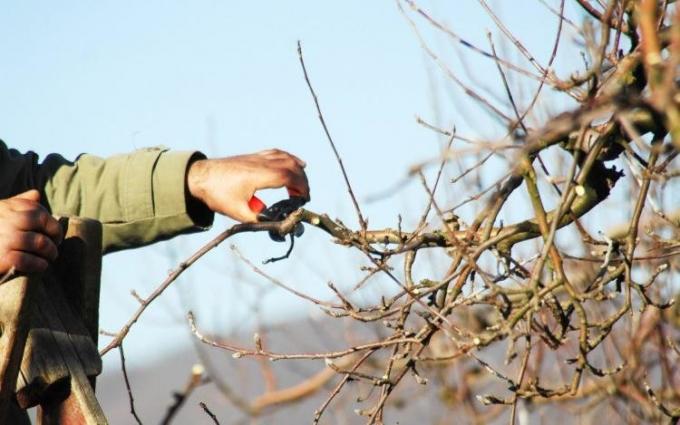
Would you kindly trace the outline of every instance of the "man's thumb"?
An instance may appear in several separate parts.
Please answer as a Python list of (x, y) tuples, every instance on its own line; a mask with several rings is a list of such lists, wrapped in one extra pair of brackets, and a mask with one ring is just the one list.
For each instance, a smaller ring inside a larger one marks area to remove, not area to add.
[(243, 204), (239, 203), (235, 205), (236, 209), (234, 212), (234, 218), (240, 222), (249, 223), (258, 222), (257, 214), (266, 208), (265, 204), (257, 197), (253, 196), (248, 202)]
[(238, 211), (234, 211), (235, 215), (233, 218), (243, 223), (253, 223), (258, 221), (257, 217), (257, 213), (250, 209), (247, 204), (241, 204), (237, 210)]
[(32, 189), (25, 192), (19, 194), (14, 197), (16, 198), (23, 199), (31, 201), (38, 202), (40, 201), (40, 193), (38, 190)]

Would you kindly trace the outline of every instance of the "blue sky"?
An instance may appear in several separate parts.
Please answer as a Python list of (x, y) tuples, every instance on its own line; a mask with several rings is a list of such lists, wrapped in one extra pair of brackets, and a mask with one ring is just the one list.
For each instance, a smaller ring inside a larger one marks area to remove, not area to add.
[[(22, 1), (3, 6), (0, 18), (0, 139), (22, 151), (33, 150), (43, 155), (56, 151), (71, 159), (83, 152), (105, 156), (161, 144), (176, 149), (199, 149), (212, 156), (229, 155), (276, 147), (293, 152), (307, 161), (313, 200), (309, 207), (354, 225), (356, 221), (338, 169), (318, 121), (298, 63), (295, 43), (301, 39), (309, 72), (327, 120), (360, 200), (400, 182), (414, 162), (437, 156), (441, 139), (415, 122), (416, 115), (473, 137), (497, 137), (500, 129), (484, 111), (465, 97), (423, 52), (411, 29), (392, 0), (325, 2), (317, 1), (257, 2), (213, 1), (117, 1), (87, 2)], [(208, 329), (225, 333), (236, 325), (255, 320), (250, 307), (259, 304), (266, 322), (309, 314), (309, 306), (275, 289), (244, 267), (225, 244), (196, 265), (147, 312), (125, 342), (129, 362), (137, 365), (190, 343), (183, 315), (190, 307)], [(116, 331), (137, 307), (129, 292), (133, 288), (144, 296), (163, 279), (169, 269), (232, 222), (219, 218), (211, 232), (182, 238), (139, 250), (110, 255), (105, 259), (101, 308), (101, 328)], [(265, 267), (288, 283), (319, 296), (329, 296), (325, 283), (330, 280), (353, 284), (359, 276), (356, 264), (366, 264), (360, 257), (330, 243), (326, 236), (309, 230), (289, 261)], [(557, 20), (535, 0), (501, 0), (490, 2), (544, 65), (549, 55)], [(487, 49), (486, 30), (493, 32), (500, 51), (522, 64), (516, 52), (503, 40), (476, 1), (431, 1), (421, 3), (467, 39)], [(429, 43), (465, 79), (499, 94), (498, 104), (506, 107), (494, 63), (473, 55), (413, 15)], [(363, 205), (373, 227), (396, 226), (399, 212), (407, 225), (416, 221), (426, 198), (414, 181), (386, 200)], [(234, 242), (256, 263), (285, 249), (269, 241), (265, 235), (247, 235)], [(570, 103), (557, 97), (546, 109), (557, 113)], [(565, 29), (564, 48), (573, 50), (573, 33)], [(558, 69), (574, 69), (574, 60), (556, 63)], [(264, 194), (271, 203), (281, 194)], [(536, 84), (524, 81), (523, 91)], [(114, 359), (105, 358), (107, 369)]]

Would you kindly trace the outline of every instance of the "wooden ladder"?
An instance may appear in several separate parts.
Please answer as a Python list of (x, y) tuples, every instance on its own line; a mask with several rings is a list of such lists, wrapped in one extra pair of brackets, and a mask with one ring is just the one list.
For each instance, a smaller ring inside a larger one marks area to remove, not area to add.
[(102, 363), (97, 349), (99, 297), (101, 268), (101, 224), (97, 221), (71, 217), (60, 219), (66, 237), (59, 248), (59, 259), (42, 275), (19, 276), (2, 284), (0, 290), (0, 424), (31, 424), (26, 409), (38, 405), (37, 423), (50, 425), (103, 424), (108, 423), (95, 396), (95, 377), (101, 373)]

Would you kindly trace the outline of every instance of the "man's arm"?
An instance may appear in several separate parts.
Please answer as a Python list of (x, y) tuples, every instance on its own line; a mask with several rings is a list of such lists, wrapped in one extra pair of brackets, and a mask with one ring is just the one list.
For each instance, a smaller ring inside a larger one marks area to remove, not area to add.
[[(248, 201), (258, 189), (287, 186), (289, 193), (309, 197), (309, 190), (303, 168), (305, 163), (290, 154), (277, 150), (220, 159), (207, 159), (199, 152), (175, 152), (158, 148), (146, 149), (105, 159), (90, 155), (82, 155), (75, 161), (71, 162), (58, 155), (48, 155), (41, 164), (36, 154), (19, 152), (8, 148), (0, 140), (0, 199), (6, 199), (31, 189), (37, 189), (42, 195), (40, 199), (45, 209), (56, 215), (74, 215), (96, 219), (102, 222), (104, 230), (103, 240), (105, 252), (141, 246), (181, 234), (205, 229), (212, 224), (214, 212), (219, 212), (241, 221), (256, 221), (256, 214), (248, 209)], [(0, 227), (0, 256), (3, 248), (3, 235)], [(36, 232), (45, 234), (45, 229), (38, 228)]]
[(56, 154), (49, 155), (41, 162), (34, 152), (23, 153), (7, 148), (3, 142), (0, 146), (0, 198), (6, 198), (35, 188), (41, 193), (41, 202), (49, 212), (55, 215), (66, 215), (86, 217), (100, 220), (103, 225), (103, 246), (104, 252), (136, 247), (184, 233), (194, 232), (209, 227), (213, 220), (213, 213), (206, 208), (193, 208), (193, 215), (189, 214), (185, 181), (186, 171), (190, 161), (203, 158), (200, 154), (191, 152), (172, 152), (161, 149), (146, 149), (105, 159), (85, 154), (71, 162)]

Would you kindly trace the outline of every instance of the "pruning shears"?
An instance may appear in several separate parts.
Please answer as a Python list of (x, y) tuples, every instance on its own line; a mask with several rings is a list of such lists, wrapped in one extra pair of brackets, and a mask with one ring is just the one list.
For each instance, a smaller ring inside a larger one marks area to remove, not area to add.
[[(308, 201), (300, 196), (293, 196), (275, 203), (268, 207), (257, 197), (253, 196), (248, 203), (251, 210), (258, 213), (258, 221), (267, 222), (275, 222), (284, 220), (292, 213), (304, 205)], [(303, 235), (304, 231), (304, 227), (302, 223), (297, 223), (290, 237), (299, 237)], [(278, 242), (285, 242), (285, 237), (274, 231), (269, 231), (269, 235), (272, 240)]]

